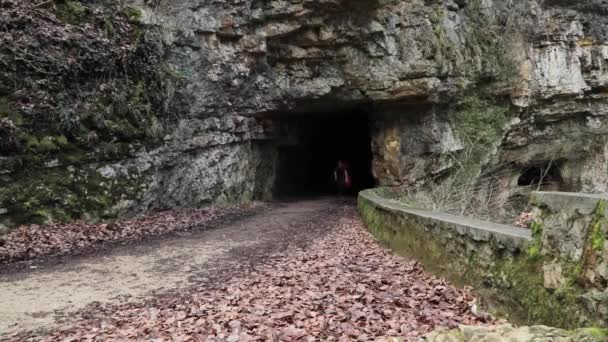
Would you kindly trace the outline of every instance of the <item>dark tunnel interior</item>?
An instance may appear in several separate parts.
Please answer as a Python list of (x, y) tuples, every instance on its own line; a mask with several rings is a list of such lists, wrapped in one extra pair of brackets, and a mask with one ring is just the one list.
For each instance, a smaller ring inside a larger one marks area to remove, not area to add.
[(277, 180), (277, 198), (328, 195), (337, 195), (337, 186), (334, 180), (334, 173), (338, 160), (345, 160), (348, 164), (353, 184), (346, 194), (353, 196), (363, 189), (374, 187), (374, 180), (371, 170), (372, 153), (371, 148), (371, 136), (368, 114), (364, 111), (350, 111), (345, 112), (302, 115), (295, 116), (286, 121), (286, 125), (295, 125), (299, 136), (297, 144), (287, 144), (279, 147), (279, 160)]
[(563, 182), (561, 175), (559, 163), (550, 162), (539, 165), (527, 167), (522, 172), (518, 180), (518, 186), (530, 186), (543, 188), (544, 187), (552, 187), (554, 188), (560, 186)]

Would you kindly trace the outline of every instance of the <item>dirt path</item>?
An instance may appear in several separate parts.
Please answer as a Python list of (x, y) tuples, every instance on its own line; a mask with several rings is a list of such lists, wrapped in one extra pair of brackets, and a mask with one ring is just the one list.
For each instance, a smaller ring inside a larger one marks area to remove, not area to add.
[(322, 199), (281, 204), (269, 211), (217, 229), (193, 233), (188, 236), (114, 249), (107, 254), (76, 258), (60, 265), (35, 268), (14, 274), (0, 275), (0, 336), (20, 331), (36, 329), (47, 329), (73, 321), (74, 313), (94, 303), (119, 303), (139, 301), (151, 298), (158, 293), (172, 293), (204, 283), (225, 281), (245, 268), (255, 264), (266, 257), (283, 250), (293, 243), (305, 244), (326, 233), (340, 204), (332, 199)]
[(374, 341), (387, 336), (400, 338), (405, 341), (419, 341), (420, 337), (438, 327), (455, 327), (461, 324), (483, 324), (487, 318), (476, 316), (470, 309), (475, 300), (469, 289), (460, 289), (425, 272), (418, 262), (404, 259), (377, 243), (365, 228), (357, 213), (354, 201), (340, 201), (333, 198), (277, 204), (259, 214), (208, 231), (194, 231), (183, 237), (152, 241), (112, 250), (94, 256), (69, 259), (63, 264), (0, 276), (0, 324), (7, 341), (341, 341)]

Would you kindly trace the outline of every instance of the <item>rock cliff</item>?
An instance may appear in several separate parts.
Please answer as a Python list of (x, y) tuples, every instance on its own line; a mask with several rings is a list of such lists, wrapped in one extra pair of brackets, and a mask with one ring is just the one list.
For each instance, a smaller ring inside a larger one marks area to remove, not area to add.
[(557, 164), (560, 189), (605, 192), (607, 183), (608, 45), (608, 5), (598, 0), (579, 4), (568, 1), (414, 0), (240, 0), (218, 1), (185, 0), (77, 1), (6, 1), (0, 4), (0, 140), (0, 223), (6, 227), (33, 221), (109, 218), (158, 208), (199, 205), (217, 201), (235, 201), (272, 197), (277, 167), (277, 142), (285, 139), (281, 119), (297, 113), (327, 113), (366, 105), (372, 128), (373, 173), (379, 185), (418, 185), (448, 173), (463, 154), (475, 156), (466, 160), (476, 168), (500, 168), (501, 193), (508, 197), (517, 191), (518, 178), (530, 168)]

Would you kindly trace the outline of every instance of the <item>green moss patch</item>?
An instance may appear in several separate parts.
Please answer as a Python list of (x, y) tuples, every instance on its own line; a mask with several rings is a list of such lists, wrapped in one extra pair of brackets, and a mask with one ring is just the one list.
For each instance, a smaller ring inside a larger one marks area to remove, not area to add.
[(81, 2), (77, 1), (67, 0), (59, 1), (55, 4), (55, 12), (58, 18), (70, 24), (77, 25), (85, 21), (88, 14), (88, 8), (84, 6)]
[(529, 257), (533, 260), (537, 260), (541, 257), (542, 241), (542, 234), (543, 228), (542, 224), (537, 221), (532, 221), (531, 227), (532, 233), (534, 240), (530, 247), (528, 248), (527, 252)]
[[(496, 296), (503, 296), (509, 298), (508, 305), (501, 308), (516, 322), (528, 324), (541, 324), (566, 328), (578, 328), (578, 322), (575, 318), (580, 316), (580, 309), (577, 305), (578, 290), (570, 285), (552, 292), (545, 288), (542, 269), (542, 263), (523, 256), (510, 260), (500, 260), (488, 270), (479, 270), (483, 272), (489, 272), (488, 277), (495, 288), (485, 288), (482, 294)], [(554, 315), (557, 311), (560, 315)]]
[[(0, 53), (3, 60), (15, 63), (20, 59), (34, 60), (38, 63), (21, 63), (19, 68), (9, 70), (5, 77), (8, 84), (13, 84), (18, 88), (0, 89), (0, 118), (9, 119), (16, 128), (14, 133), (18, 141), (9, 152), (21, 159), (24, 167), (38, 167), (48, 155), (60, 155), (77, 150), (97, 151), (100, 140), (117, 144), (128, 143), (141, 146), (157, 146), (163, 129), (174, 122), (176, 112), (167, 99), (165, 86), (172, 86), (172, 76), (166, 72), (163, 60), (163, 44), (157, 31), (150, 32), (139, 21), (142, 15), (141, 10), (114, 0), (100, 3), (71, 0), (58, 0), (46, 3), (33, 12), (26, 9), (14, 10), (17, 14), (28, 13), (30, 15), (16, 16), (10, 29), (25, 28), (17, 33), (27, 38), (28, 45), (16, 40)], [(57, 30), (62, 35), (45, 37), (38, 34), (39, 30)], [(49, 22), (47, 18), (54, 16), (60, 19)], [(77, 27), (87, 24), (87, 30)]]
[[(458, 105), (458, 110), (451, 115), (452, 127), (461, 140), (477, 145), (478, 154), (486, 153), (502, 140), (504, 132), (504, 127), (507, 121), (507, 114), (510, 110), (509, 106), (500, 105), (492, 101), (485, 99), (478, 95), (468, 95)], [(479, 158), (483, 157), (480, 154)]]
[(127, 200), (136, 200), (146, 188), (146, 177), (134, 171), (127, 175), (119, 174), (113, 178), (109, 179), (102, 176), (93, 169), (82, 168), (78, 170), (67, 168), (54, 168), (24, 175), (16, 182), (0, 185), (0, 207), (7, 208), (10, 217), (4, 217), (14, 224), (58, 222), (67, 222), (75, 219), (88, 218), (111, 219), (116, 217), (118, 213), (115, 208), (120, 201)]
[(576, 332), (579, 334), (586, 335), (590, 336), (598, 341), (608, 341), (608, 329), (604, 329), (596, 327), (592, 327), (588, 328), (582, 329)]
[(142, 11), (139, 9), (135, 7), (129, 6), (125, 6), (122, 11), (121, 11), (124, 16), (128, 18), (132, 21), (138, 22), (141, 20), (142, 16)]
[(590, 242), (592, 249), (600, 253), (603, 249), (605, 241), (605, 237), (604, 228), (607, 222), (605, 215), (606, 205), (606, 201), (602, 199), (598, 203), (595, 212), (595, 216), (593, 222), (591, 223)]

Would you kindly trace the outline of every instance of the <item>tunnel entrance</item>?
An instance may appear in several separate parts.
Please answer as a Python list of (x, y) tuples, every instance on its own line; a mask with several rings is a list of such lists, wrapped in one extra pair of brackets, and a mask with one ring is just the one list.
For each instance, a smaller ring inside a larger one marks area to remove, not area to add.
[(360, 191), (374, 186), (374, 180), (371, 170), (372, 153), (371, 148), (371, 138), (368, 112), (351, 110), (337, 113), (297, 114), (283, 121), (282, 125), (286, 139), (279, 145), (279, 160), (276, 187), (277, 197), (296, 197), (322, 195), (336, 195), (337, 191), (333, 173), (338, 160), (344, 160), (348, 162), (352, 175), (352, 187), (347, 193), (354, 196)]
[(546, 163), (530, 166), (524, 169), (518, 179), (518, 186), (533, 187), (546, 191), (559, 191), (563, 181), (560, 168), (559, 163), (551, 161)]

